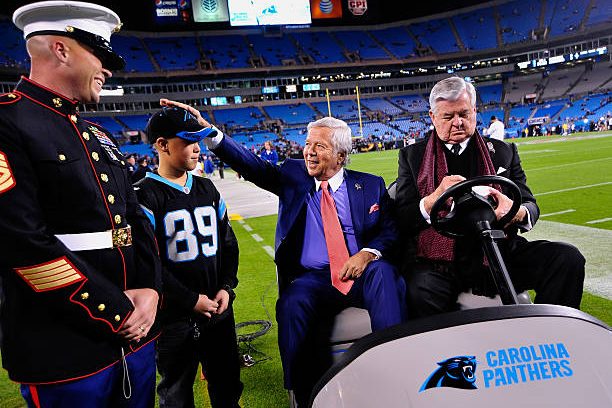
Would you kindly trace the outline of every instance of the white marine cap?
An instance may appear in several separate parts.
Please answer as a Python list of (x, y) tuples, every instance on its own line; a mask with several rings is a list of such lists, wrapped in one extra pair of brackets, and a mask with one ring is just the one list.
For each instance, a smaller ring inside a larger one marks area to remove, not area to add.
[(125, 65), (124, 60), (112, 50), (110, 43), (111, 34), (118, 31), (122, 24), (118, 14), (105, 7), (90, 3), (75, 1), (43, 1), (26, 5), (19, 8), (13, 13), (13, 21), (16, 26), (23, 31), (26, 39), (36, 35), (58, 35), (70, 37), (92, 48), (93, 52), (101, 61), (104, 67), (111, 70), (122, 69)]

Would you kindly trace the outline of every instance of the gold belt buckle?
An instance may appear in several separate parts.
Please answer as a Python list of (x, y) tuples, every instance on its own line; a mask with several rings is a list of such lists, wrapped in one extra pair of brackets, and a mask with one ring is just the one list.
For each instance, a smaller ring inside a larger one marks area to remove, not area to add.
[(132, 239), (131, 228), (132, 227), (128, 226), (124, 228), (116, 229), (112, 230), (112, 237), (113, 247), (117, 248), (120, 247), (124, 247), (132, 245)]

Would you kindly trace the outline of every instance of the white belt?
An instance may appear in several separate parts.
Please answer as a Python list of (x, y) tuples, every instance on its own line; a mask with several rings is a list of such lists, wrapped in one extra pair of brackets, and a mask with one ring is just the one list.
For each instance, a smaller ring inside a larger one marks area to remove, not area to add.
[(128, 226), (124, 228), (99, 232), (68, 234), (58, 234), (54, 236), (63, 243), (66, 247), (72, 251), (94, 250), (128, 246), (132, 244), (131, 233), (131, 227)]

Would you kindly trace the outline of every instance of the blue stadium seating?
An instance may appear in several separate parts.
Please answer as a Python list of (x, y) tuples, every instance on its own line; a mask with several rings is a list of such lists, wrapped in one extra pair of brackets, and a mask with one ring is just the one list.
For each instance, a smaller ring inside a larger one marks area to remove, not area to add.
[(2, 34), (2, 44), (0, 50), (0, 66), (21, 68), (25, 68), (29, 69), (29, 57), (25, 48), (25, 43), (23, 39), (23, 33), (15, 27), (11, 21), (2, 19), (0, 22), (0, 31)]
[(424, 112), (429, 110), (429, 105), (427, 101), (423, 97), (419, 95), (405, 95), (403, 96), (393, 97), (389, 98), (392, 103), (400, 107), (404, 110), (408, 112)]
[[(382, 141), (391, 140), (397, 138), (402, 138), (403, 136), (402, 132), (383, 123), (372, 121), (364, 122), (362, 124), (363, 137), (367, 138), (369, 137), (373, 137), (379, 140), (384, 140)], [(349, 123), (349, 127), (351, 128), (353, 137), (358, 137), (362, 136), (358, 121), (353, 123)]]
[(147, 156), (154, 157), (154, 152), (152, 146), (148, 144), (143, 143), (133, 144), (128, 143), (121, 146), (120, 149), (124, 154), (136, 154), (139, 156)]
[(370, 32), (374, 38), (376, 38), (382, 45), (399, 59), (405, 59), (417, 56), (416, 55), (416, 45), (404, 27), (395, 27), (379, 30), (371, 30)]
[(381, 98), (370, 98), (368, 99), (361, 99), (361, 105), (364, 106), (370, 110), (375, 111), (380, 111), (388, 115), (397, 115), (403, 112), (400, 108), (386, 100)]
[(494, 116), (499, 119), (503, 121), (504, 119), (504, 113), (503, 109), (490, 109), (482, 111), (477, 111), (477, 121), (483, 126), (488, 128), (490, 121), (491, 116)]
[(408, 28), (420, 44), (431, 47), (433, 51), (439, 54), (458, 52), (461, 50), (449, 25), (447, 19), (438, 19), (424, 22), (411, 24)]
[(254, 147), (258, 150), (262, 148), (265, 141), (273, 141), (277, 139), (277, 135), (271, 132), (265, 131), (258, 131), (254, 132), (245, 132), (235, 133), (230, 136), (239, 143), (249, 148)]
[(541, 11), (541, 0), (520, 0), (507, 3), (497, 6), (500, 27), (502, 35), (502, 39), (505, 44), (517, 43), (530, 40), (532, 37), (532, 31), (538, 28), (539, 24), (539, 19)]
[(311, 56), (315, 62), (320, 64), (331, 63), (347, 62), (342, 49), (338, 43), (326, 32), (297, 32), (291, 34), (305, 53)]
[(498, 46), (497, 41), (496, 26), (492, 8), (485, 8), (454, 16), (452, 20), (466, 50), (475, 50), (492, 49)]
[(307, 104), (301, 103), (288, 105), (278, 105), (266, 106), (264, 109), (271, 119), (280, 119), (285, 123), (290, 125), (307, 123), (315, 119), (316, 112), (310, 108)]
[[(358, 109), (356, 101), (350, 100), (345, 100), (341, 101), (330, 101), (331, 115), (334, 117), (345, 120), (350, 119), (358, 119)], [(327, 102), (316, 102), (311, 104), (320, 112), (327, 117), (328, 111), (328, 107)], [(362, 108), (362, 116), (363, 114), (363, 106)]]
[(404, 135), (409, 135), (415, 133), (421, 133), (421, 135), (427, 130), (428, 126), (423, 120), (403, 119), (397, 120), (392, 123), (401, 130)]
[(357, 52), (361, 59), (367, 60), (390, 59), (390, 56), (368, 35), (367, 31), (361, 30), (353, 30), (351, 31), (341, 31), (335, 32), (336, 38), (342, 42), (346, 50), (353, 52)]
[(91, 122), (98, 124), (102, 127), (114, 134), (118, 134), (124, 129), (122, 125), (109, 116), (103, 116), (101, 117), (86, 117), (85, 119)]
[(262, 35), (248, 35), (248, 40), (253, 46), (255, 53), (263, 57), (266, 65), (277, 66), (283, 65), (283, 60), (292, 60), (299, 64), (298, 51), (295, 45), (290, 38), (286, 36), (280, 37), (265, 37)]
[(477, 92), (483, 104), (488, 104), (493, 103), (497, 104), (501, 103), (503, 87), (502, 84), (496, 84), (492, 85), (477, 86)]
[(200, 43), (205, 54), (212, 62), (216, 69), (236, 68), (243, 68), (250, 67), (249, 59), (251, 55), (244, 37), (239, 35), (209, 36), (204, 35), (200, 37)]
[(545, 23), (549, 28), (551, 37), (557, 36), (577, 31), (580, 26), (590, 0), (548, 0), (545, 15)]
[(148, 55), (140, 39), (130, 36), (117, 35), (112, 37), (112, 44), (113, 48), (118, 54), (123, 56), (126, 62), (125, 72), (154, 72), (155, 68)]
[(307, 134), (305, 128), (292, 128), (290, 129), (285, 129), (283, 130), (283, 134), (284, 138), (290, 141), (293, 141), (297, 143), (302, 146), (304, 145), (306, 138)]
[(551, 102), (548, 102), (538, 105), (536, 110), (533, 117), (547, 117), (552, 118), (562, 109), (563, 109), (568, 102), (569, 101), (565, 99)]
[(524, 128), (527, 124), (527, 120), (530, 116), (534, 108), (532, 104), (531, 106), (520, 106), (512, 108), (510, 112), (507, 127), (509, 129), (520, 129)]
[(124, 126), (128, 130), (144, 130), (149, 119), (150, 115), (131, 115), (129, 116), (117, 116), (114, 118), (126, 125)]
[(165, 71), (176, 70), (192, 70), (196, 68), (197, 64), (201, 57), (199, 49), (197, 45), (196, 38), (192, 36), (181, 36), (183, 37), (163, 38), (145, 38), (145, 42), (151, 53), (158, 63), (161, 69)]
[(254, 127), (260, 123), (264, 118), (260, 111), (254, 107), (247, 107), (243, 108), (227, 109), (219, 110), (215, 110), (214, 114), (217, 125), (224, 125), (229, 128), (249, 128)]
[(594, 0), (592, 8), (589, 15), (588, 25), (607, 24), (609, 25), (612, 24), (612, 3), (608, 0)]

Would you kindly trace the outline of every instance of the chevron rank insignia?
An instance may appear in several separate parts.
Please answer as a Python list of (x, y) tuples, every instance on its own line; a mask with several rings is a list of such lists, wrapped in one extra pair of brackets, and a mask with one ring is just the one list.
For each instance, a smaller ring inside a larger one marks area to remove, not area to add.
[(14, 187), (16, 183), (6, 156), (4, 153), (0, 151), (0, 194), (4, 193)]
[(61, 288), (82, 280), (86, 278), (81, 273), (65, 256), (42, 264), (19, 268), (15, 268), (15, 271), (22, 277), (25, 282), (37, 292), (42, 292)]

